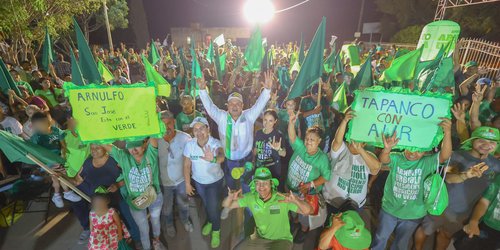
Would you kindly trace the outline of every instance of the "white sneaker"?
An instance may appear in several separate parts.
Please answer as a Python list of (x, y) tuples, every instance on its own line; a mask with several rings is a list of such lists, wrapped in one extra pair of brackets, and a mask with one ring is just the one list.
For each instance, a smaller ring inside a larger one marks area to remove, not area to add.
[(219, 217), (223, 220), (227, 219), (230, 211), (231, 209), (224, 207), (221, 213), (221, 217)]
[(167, 250), (167, 247), (163, 245), (163, 243), (159, 240), (153, 240), (152, 246), (153, 248), (151, 249), (156, 250)]
[(52, 198), (53, 199), (51, 199), (57, 208), (62, 208), (64, 207), (64, 203), (62, 198), (60, 194), (61, 193), (55, 193)]
[(81, 199), (81, 197), (76, 194), (72, 191), (66, 191), (68, 192), (64, 192), (64, 199), (66, 199), (73, 202), (79, 202)]
[(79, 245), (82, 245), (87, 243), (90, 235), (90, 231), (88, 230), (84, 230), (80, 235), (78, 242)]
[(191, 233), (192, 231), (193, 233), (193, 226), (191, 222), (189, 221), (185, 223), (184, 222), (184, 227), (186, 231)]

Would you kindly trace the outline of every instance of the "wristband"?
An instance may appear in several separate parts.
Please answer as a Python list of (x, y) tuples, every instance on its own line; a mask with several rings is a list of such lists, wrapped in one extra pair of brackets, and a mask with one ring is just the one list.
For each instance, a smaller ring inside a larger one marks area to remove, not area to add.
[(212, 163), (217, 163), (217, 160), (215, 156), (211, 162)]

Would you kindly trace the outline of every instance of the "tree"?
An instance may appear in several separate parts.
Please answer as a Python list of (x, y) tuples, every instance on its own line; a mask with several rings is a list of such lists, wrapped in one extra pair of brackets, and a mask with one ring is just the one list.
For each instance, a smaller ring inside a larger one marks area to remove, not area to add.
[[(118, 27), (123, 29), (128, 27), (128, 13), (129, 9), (126, 0), (107, 0), (108, 13), (108, 17), (111, 31)], [(105, 25), (105, 20), (103, 10), (103, 6), (101, 1), (99, 1), (99, 11), (91, 11), (83, 13), (79, 18), (83, 31), (88, 41), (89, 33), (93, 32), (99, 29)]]
[(418, 41), (422, 30), (424, 26), (425, 25), (413, 25), (405, 28), (396, 33), (391, 39), (391, 42), (398, 43), (411, 43), (416, 44)]

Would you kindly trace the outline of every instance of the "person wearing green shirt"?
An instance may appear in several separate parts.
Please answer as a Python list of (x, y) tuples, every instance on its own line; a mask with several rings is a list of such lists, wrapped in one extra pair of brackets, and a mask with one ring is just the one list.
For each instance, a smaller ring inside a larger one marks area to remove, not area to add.
[(57, 97), (63, 93), (62, 89), (57, 88), (53, 88), (51, 85), (50, 79), (46, 78), (42, 80), (42, 89), (37, 90), (35, 91), (35, 95), (40, 97), (46, 101), (49, 106), (49, 107), (53, 107), (57, 105), (59, 102), (57, 101)]
[(408, 249), (408, 245), (413, 234), (427, 212), (424, 201), (424, 188), (423, 184), (426, 177), (436, 172), (439, 165), (449, 159), (452, 153), (451, 136), (451, 121), (447, 118), (441, 118), (442, 122), (438, 125), (443, 129), (444, 135), (441, 146), (441, 151), (433, 154), (424, 152), (407, 150), (391, 153), (392, 148), (399, 142), (395, 131), (392, 136), (382, 136), (384, 147), (379, 157), (382, 164), (382, 170), (388, 170), (390, 171), (385, 184), (384, 193), (382, 200), (382, 208), (379, 215), (379, 224), (371, 248), (373, 250), (384, 250), (391, 234), (394, 232), (395, 236), (391, 249)]
[(76, 176), (79, 172), (82, 167), (84, 162), (90, 154), (90, 144), (84, 144), (80, 139), (76, 131), (76, 121), (73, 117), (69, 117), (67, 121), (67, 130), (65, 131), (66, 137), (65, 135), (64, 139), (66, 146), (66, 161), (65, 166), (68, 177), (72, 178)]
[(463, 230), (468, 236), (469, 240), (464, 240), (459, 244), (455, 243), (456, 250), (469, 249), (500, 249), (500, 175), (497, 175), (494, 181), (489, 186), (487, 190), (483, 194), (481, 199), (477, 203), (474, 209), (468, 224), (464, 226)]
[(180, 104), (183, 110), (176, 116), (175, 123), (175, 128), (184, 132), (192, 135), (192, 129), (190, 128), (190, 124), (191, 124), (195, 117), (203, 117), (202, 113), (194, 109), (194, 105), (195, 105), (193, 97), (189, 95), (184, 95), (181, 97)]
[[(102, 145), (105, 149), (118, 163), (123, 172), (117, 180), (123, 179), (126, 189), (122, 194), (129, 205), (132, 216), (139, 228), (141, 241), (143, 249), (165, 249), (159, 238), (161, 233), (160, 222), (160, 218), (163, 202), (163, 196), (161, 192), (159, 180), (158, 153), (158, 139), (150, 138), (147, 142), (143, 140), (131, 141), (126, 141), (126, 149), (120, 149), (113, 145)], [(150, 186), (154, 187), (157, 194), (156, 200), (147, 208), (140, 210), (136, 209), (131, 202), (135, 198), (141, 195)], [(149, 211), (151, 225), (153, 230), (153, 246), (151, 247), (148, 216)]]
[[(298, 115), (291, 111), (289, 114), (290, 120), (288, 128), (289, 141), (293, 150), (293, 154), (290, 159), (286, 187), (294, 193), (309, 194), (316, 194), (321, 192), (324, 183), (330, 179), (331, 175), (331, 169), (327, 154), (322, 151), (319, 147), (323, 137), (323, 132), (319, 127), (315, 126), (308, 128), (305, 134), (304, 143), (296, 134), (295, 125)], [(309, 220), (308, 216), (304, 216), (299, 214), (298, 219), (302, 227), (295, 237), (294, 243), (302, 243), (305, 239), (306, 234), (309, 229)]]
[(254, 216), (256, 225), (256, 237), (247, 237), (234, 248), (238, 250), (264, 249), (283, 250), (290, 250), (293, 246), (293, 237), (290, 231), (289, 216), (289, 211), (305, 215), (311, 214), (313, 210), (311, 206), (303, 200), (299, 199), (291, 192), (287, 195), (282, 194), (277, 191), (279, 181), (273, 177), (268, 167), (256, 168), (253, 179), (250, 184), (251, 192), (246, 193), (241, 197), (241, 190), (230, 192), (223, 202), (223, 206), (230, 209), (239, 208), (249, 208)]
[(34, 92), (31, 86), (28, 82), (22, 81), (21, 77), (17, 71), (13, 70), (11, 70), (10, 73), (12, 74), (13, 78), (16, 83), (16, 85), (20, 86), (24, 86), (31, 95), (34, 95)]

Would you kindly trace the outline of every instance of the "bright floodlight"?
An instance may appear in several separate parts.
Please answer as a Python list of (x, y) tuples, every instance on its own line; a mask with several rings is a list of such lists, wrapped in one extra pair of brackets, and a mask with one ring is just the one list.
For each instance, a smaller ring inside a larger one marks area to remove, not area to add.
[(245, 3), (244, 8), (244, 14), (247, 20), (252, 23), (263, 23), (267, 22), (271, 20), (274, 14), (274, 7), (270, 0), (249, 0)]

